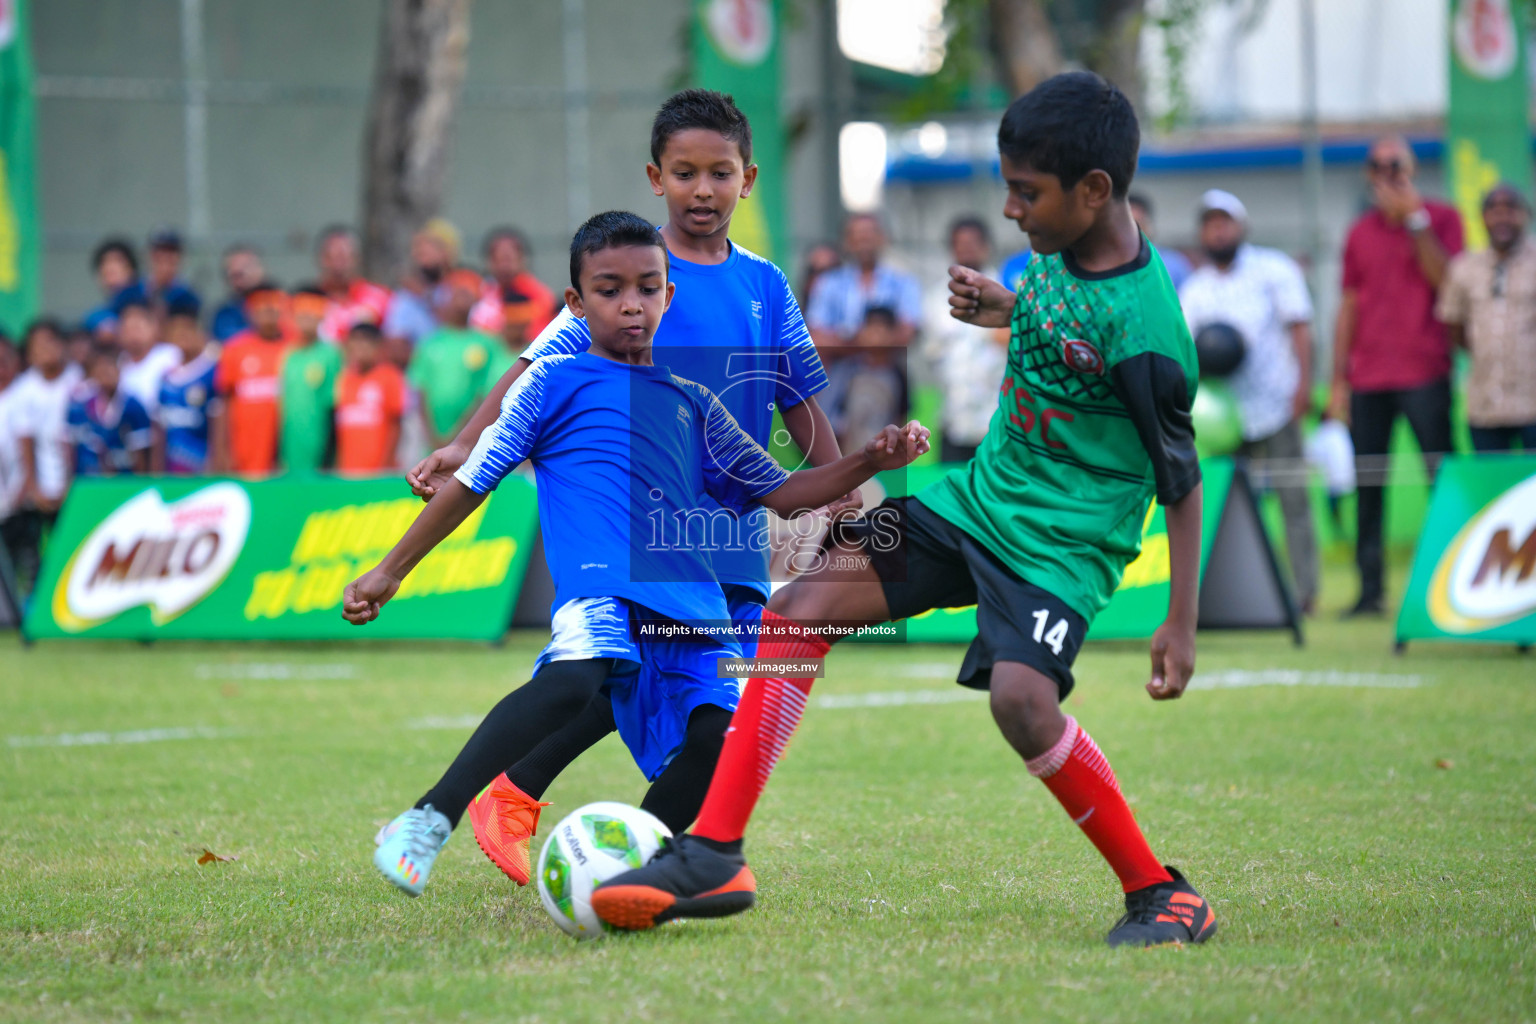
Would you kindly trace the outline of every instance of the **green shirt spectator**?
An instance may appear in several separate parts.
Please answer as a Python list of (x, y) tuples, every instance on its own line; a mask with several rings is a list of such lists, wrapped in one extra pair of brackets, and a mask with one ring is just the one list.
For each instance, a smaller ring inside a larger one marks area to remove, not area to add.
[(323, 340), (297, 345), (288, 353), (282, 368), (280, 459), (287, 471), (313, 471), (323, 468), (330, 444), (336, 383), (343, 361), (340, 348)]
[(420, 392), (422, 414), (433, 446), (438, 447), (453, 437), (468, 414), (485, 395), (493, 379), (487, 376), (494, 352), (503, 347), (487, 334), (465, 328), (444, 326), (435, 330), (422, 340), (412, 358), (407, 379)]

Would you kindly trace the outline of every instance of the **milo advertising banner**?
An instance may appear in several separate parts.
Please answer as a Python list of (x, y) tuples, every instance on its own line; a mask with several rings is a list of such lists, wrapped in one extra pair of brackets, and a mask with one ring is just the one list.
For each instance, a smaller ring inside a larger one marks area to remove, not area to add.
[(1526, 644), (1536, 643), (1536, 455), (1487, 456), (1449, 458), (1441, 464), (1395, 631), (1399, 643), (1418, 638), (1448, 639)]
[(81, 479), (72, 489), (53, 537), (23, 628), (29, 638), (74, 637), (157, 639), (263, 639), (408, 638), (494, 640), (507, 628), (538, 528), (533, 486), (511, 477), (447, 540), (422, 561), (378, 619), (361, 629), (340, 618), (343, 587), (378, 561), (423, 508), (395, 479), (357, 480), (296, 476), (256, 482), (175, 478)]
[[(1287, 629), (1301, 643), (1300, 617), (1263, 528), (1254, 496), (1246, 477), (1230, 458), (1203, 460), (1203, 508), (1199, 629)], [(1109, 605), (1093, 620), (1088, 636), (1090, 640), (1149, 638), (1166, 617), (1170, 592), (1170, 566), (1165, 511), (1154, 502), (1144, 520), (1141, 555), (1128, 565)], [(908, 620), (907, 639), (919, 642), (967, 642), (976, 635), (975, 609), (939, 609)], [(908, 470), (913, 492), (932, 480), (934, 470)], [(950, 467), (934, 467), (942, 473)]]

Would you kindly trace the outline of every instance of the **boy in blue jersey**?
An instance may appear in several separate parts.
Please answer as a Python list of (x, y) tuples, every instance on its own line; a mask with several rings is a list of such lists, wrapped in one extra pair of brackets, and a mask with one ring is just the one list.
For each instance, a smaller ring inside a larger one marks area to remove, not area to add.
[(149, 415), (140, 402), (121, 387), (117, 348), (110, 345), (95, 345), (87, 361), (87, 377), (71, 400), (65, 419), (72, 442), (72, 476), (112, 475), (122, 473), (144, 473), (148, 467), (148, 452), (151, 442), (151, 424)]
[(474, 795), (549, 733), (579, 715), (601, 688), (607, 690), (619, 732), (653, 786), (642, 805), (671, 827), (688, 822), (678, 816), (679, 796), (707, 784), (737, 697), (737, 680), (722, 676), (719, 659), (740, 656), (735, 626), (709, 553), (700, 546), (656, 538), (655, 523), (682, 524), (702, 510), (765, 507), (787, 517), (825, 505), (884, 470), (903, 466), (927, 449), (927, 431), (916, 423), (885, 429), (859, 452), (828, 465), (788, 474), (742, 429), (708, 389), (652, 362), (652, 339), (672, 296), (665, 243), (655, 228), (634, 214), (606, 213), (590, 219), (573, 239), (567, 306), (588, 323), (591, 350), (540, 359), (506, 395), (498, 418), (381, 564), (347, 586), (343, 616), (359, 625), (373, 620), (415, 565), (479, 506), (485, 494), (522, 461), (530, 458), (537, 472), (541, 528), (556, 592), (553, 638), (538, 660), (534, 679), (495, 706), (438, 783), (379, 833), (375, 865), (394, 885), (415, 896), (423, 890), (437, 855)]
[[(670, 276), (678, 294), (657, 333), (655, 360), (710, 388), (756, 444), (768, 448), (776, 411), (811, 466), (827, 465), (841, 457), (835, 433), (815, 397), (828, 382), (787, 279), (777, 266), (731, 242), (728, 236), (732, 213), (756, 184), (749, 122), (727, 95), (693, 88), (672, 96), (653, 118), (648, 178), (655, 195), (665, 198), (669, 220), (659, 230), (670, 252)], [(521, 885), (528, 880), (528, 840), (535, 832), (543, 791), (566, 765), (616, 727), (607, 699), (600, 695), (582, 715), (545, 741), (474, 800), (469, 813), (478, 841), (492, 861)], [(590, 343), (588, 323), (567, 308), (527, 348), (454, 441), (419, 464), (408, 477), (417, 494), (427, 498), (459, 467), (485, 427), (495, 418), (500, 399), (512, 382), (543, 358), (585, 351)], [(755, 630), (769, 592), (767, 546), (758, 543), (717, 549), (713, 561), (747, 654), (755, 650)], [(765, 514), (758, 508), (747, 517), (745, 536), (764, 538)], [(858, 505), (857, 495), (849, 494), (832, 509)], [(694, 813), (703, 797), (703, 788), (690, 798)], [(685, 805), (678, 813), (691, 820)]]
[(208, 471), (210, 417), (218, 416), (219, 402), (214, 380), (218, 360), (216, 350), (210, 352), (206, 337), (199, 323), (196, 308), (174, 304), (168, 309), (165, 329), (167, 341), (180, 351), (182, 362), (168, 370), (161, 382), (155, 419), (155, 438), (151, 462), (154, 472), (196, 476)]

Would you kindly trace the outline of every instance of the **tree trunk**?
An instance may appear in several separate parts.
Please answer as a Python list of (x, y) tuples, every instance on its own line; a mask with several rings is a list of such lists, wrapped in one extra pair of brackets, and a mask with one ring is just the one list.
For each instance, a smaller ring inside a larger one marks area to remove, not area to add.
[(1141, 32), (1144, 26), (1144, 0), (1102, 0), (1097, 9), (1091, 43), (1082, 55), (1084, 65), (1118, 86), (1137, 108), (1141, 108), (1142, 86), (1139, 61)]
[(988, 0), (995, 56), (1000, 76), (1012, 96), (1017, 97), (1064, 68), (1058, 37), (1046, 10), (1047, 0)]
[(421, 224), (441, 211), (446, 183), (448, 149), (453, 121), (464, 77), (469, 27), (469, 0), (386, 0), (364, 146), (362, 232), (364, 273), (375, 280), (393, 284), (407, 264), (410, 236)]

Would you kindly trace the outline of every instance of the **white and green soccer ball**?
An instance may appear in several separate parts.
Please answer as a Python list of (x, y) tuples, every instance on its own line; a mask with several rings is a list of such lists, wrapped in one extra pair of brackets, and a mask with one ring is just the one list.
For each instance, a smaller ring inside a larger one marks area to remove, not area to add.
[(537, 867), (538, 889), (545, 909), (562, 930), (579, 939), (598, 939), (608, 928), (591, 908), (591, 893), (602, 882), (643, 865), (659, 850), (663, 839), (671, 836), (670, 830), (654, 816), (635, 807), (615, 802), (597, 802), (581, 807), (560, 821), (549, 835), (541, 851)]

